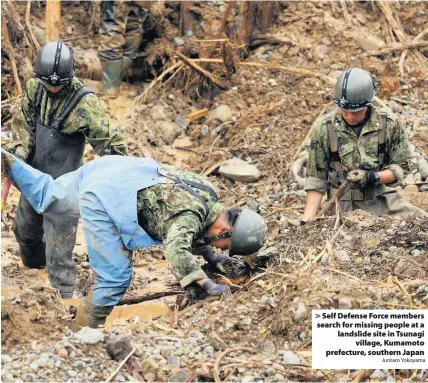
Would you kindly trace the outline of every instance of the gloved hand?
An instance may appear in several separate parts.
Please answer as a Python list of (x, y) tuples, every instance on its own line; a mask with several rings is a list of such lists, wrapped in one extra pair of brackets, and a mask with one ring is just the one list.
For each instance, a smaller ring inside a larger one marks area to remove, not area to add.
[(233, 262), (241, 263), (241, 260), (233, 257), (229, 257), (229, 256), (223, 253), (216, 254), (215, 252), (204, 255), (204, 259), (212, 265), (221, 273), (226, 273), (224, 266), (226, 264)]
[(229, 287), (225, 285), (217, 284), (210, 280), (208, 280), (201, 286), (209, 296), (220, 296), (224, 294), (227, 295), (231, 295), (231, 292)]
[(363, 188), (367, 186), (374, 186), (379, 184), (380, 178), (377, 172), (373, 170), (369, 171), (358, 169), (349, 172), (346, 179), (352, 184), (360, 188)]

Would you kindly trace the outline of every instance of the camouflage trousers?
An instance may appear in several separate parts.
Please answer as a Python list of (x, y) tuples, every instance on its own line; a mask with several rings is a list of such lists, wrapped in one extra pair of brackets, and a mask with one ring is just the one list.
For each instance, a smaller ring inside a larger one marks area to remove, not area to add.
[(144, 8), (132, 1), (118, 0), (120, 1), (101, 1), (101, 18), (99, 44), (98, 51), (98, 55), (101, 61), (122, 60), (124, 56), (134, 60), (142, 39), (143, 29), (143, 23), (147, 15)]

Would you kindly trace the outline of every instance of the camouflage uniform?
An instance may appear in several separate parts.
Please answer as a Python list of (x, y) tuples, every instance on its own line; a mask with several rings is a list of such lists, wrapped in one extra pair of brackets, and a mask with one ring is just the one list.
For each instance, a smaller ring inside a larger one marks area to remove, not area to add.
[[(123, 138), (113, 125), (111, 121), (102, 108), (97, 97), (93, 94), (87, 94), (71, 112), (63, 126), (62, 133), (70, 135), (81, 131), (86, 137), (88, 142), (99, 155), (115, 154), (120, 155), (126, 155), (126, 144)], [(12, 129), (15, 140), (6, 146), (8, 151), (17, 155), (26, 160), (31, 152), (35, 142), (34, 129), (39, 111), (35, 110), (36, 94), (39, 83), (37, 79), (30, 79), (26, 85), (20, 106), (12, 121)], [(65, 108), (83, 82), (74, 76), (70, 87), (50, 98), (47, 92), (43, 90), (40, 112), (40, 121), (48, 126)]]
[[(140, 191), (137, 197), (138, 222), (143, 229), (154, 238), (162, 241), (165, 246), (165, 257), (169, 264), (175, 277), (179, 280), (182, 288), (197, 280), (208, 278), (201, 268), (192, 252), (204, 255), (215, 250), (210, 246), (205, 246), (196, 250), (192, 250), (198, 248), (197, 240), (203, 238), (205, 231), (216, 219), (223, 209), (221, 204), (213, 200), (208, 192), (194, 188), (207, 202), (209, 209), (209, 216), (205, 219), (205, 208), (200, 200), (165, 177), (166, 184), (159, 184)], [(182, 170), (166, 165), (161, 165), (166, 171), (176, 177), (197, 182), (210, 187), (217, 192), (213, 184), (202, 177), (189, 171)]]
[[(17, 155), (34, 167), (56, 178), (79, 167), (82, 163), (82, 157), (86, 138), (99, 155), (115, 154), (126, 155), (125, 142), (103, 110), (96, 96), (91, 93), (84, 94), (73, 108), (73, 97), (83, 91), (89, 91), (80, 80), (74, 77), (70, 85), (54, 95), (47, 92), (37, 79), (32, 79), (27, 82), (22, 100), (12, 122), (12, 129), (15, 140), (8, 145), (8, 150)], [(78, 218), (66, 216), (56, 216), (44, 217), (36, 212), (26, 199), (21, 195), (14, 225), (15, 236), (20, 247), (21, 257), (24, 265), (33, 268), (46, 267), (52, 285), (60, 291), (63, 298), (72, 297), (75, 281), (76, 271), (72, 253), (75, 244)], [(53, 128), (56, 122), (62, 119), (63, 123), (58, 123), (58, 129)]]
[(142, 39), (143, 31), (143, 23), (146, 17), (146, 13), (145, 9), (134, 1), (128, 1), (121, 0), (117, 1), (101, 1), (101, 18), (100, 35), (98, 52), (101, 61), (114, 60), (122, 60), (123, 57), (127, 57), (132, 60), (135, 59), (138, 49)]
[[(345, 173), (355, 169), (374, 170), (379, 171), (378, 143), (382, 120), (380, 109), (373, 106), (368, 119), (357, 136), (355, 129), (348, 125), (342, 117), (339, 108), (323, 117), (311, 138), (305, 187), (306, 191), (314, 190), (324, 193), (328, 191), (330, 197), (340, 185), (339, 175), (334, 167), (330, 158), (330, 149), (327, 122), (330, 119), (336, 133), (338, 144), (338, 153)], [(407, 202), (394, 190), (383, 185), (378, 185), (370, 189), (361, 189), (363, 195), (372, 195), (357, 201), (350, 198), (342, 198), (340, 205), (345, 212), (360, 209), (372, 212), (378, 215), (389, 214), (411, 214), (420, 210)], [(393, 113), (387, 112), (385, 143), (385, 153), (383, 170), (390, 169), (394, 174), (398, 182), (402, 181), (404, 175), (402, 167), (409, 158), (407, 138), (405, 132), (398, 119)]]

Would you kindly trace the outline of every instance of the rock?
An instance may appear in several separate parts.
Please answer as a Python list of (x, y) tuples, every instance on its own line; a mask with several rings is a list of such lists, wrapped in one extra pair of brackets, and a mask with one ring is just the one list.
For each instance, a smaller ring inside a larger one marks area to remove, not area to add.
[(184, 39), (183, 39), (179, 37), (174, 37), (174, 44), (177, 46), (183, 46), (185, 43)]
[(428, 178), (428, 162), (424, 159), (419, 159), (418, 164), (419, 173), (420, 173), (423, 179), (424, 179)]
[(253, 78), (254, 74), (250, 71), (245, 71), (243, 74), (244, 78), (248, 80), (252, 78)]
[(278, 85), (276, 81), (277, 80), (271, 79), (270, 80), (269, 78), (268, 83), (271, 87), (276, 87)]
[(382, 370), (376, 369), (370, 376), (370, 378), (375, 379), (383, 380), (386, 376), (386, 375)]
[(180, 368), (180, 362), (181, 364), (180, 358), (176, 356), (171, 355), (167, 357), (167, 364), (171, 369)]
[(157, 129), (159, 130), (163, 142), (168, 145), (171, 145), (177, 137), (181, 134), (181, 130), (175, 123), (167, 121), (158, 121), (156, 125), (157, 125)]
[(150, 113), (151, 116), (154, 121), (167, 121), (168, 119), (168, 118), (165, 113), (165, 111), (163, 105), (159, 104), (156, 104), (151, 108)]
[(413, 249), (415, 250), (412, 250), (411, 255), (415, 257), (419, 256), (421, 254), (421, 250), (417, 249)]
[(194, 145), (193, 144), (190, 138), (186, 136), (184, 137), (180, 137), (176, 139), (175, 140), (172, 145), (172, 147), (180, 149), (181, 148), (190, 148)]
[(249, 317), (246, 317), (246, 318), (242, 320), (242, 324), (246, 326), (247, 326), (251, 325), (252, 321), (253, 320)]
[(143, 375), (145, 381), (148, 382), (154, 382), (156, 379), (156, 374), (151, 372), (149, 372)]
[(174, 373), (169, 379), (170, 382), (185, 382), (189, 378), (191, 374), (188, 370), (183, 369)]
[(220, 174), (226, 177), (236, 181), (251, 182), (258, 180), (261, 176), (261, 174), (257, 167), (242, 160), (237, 158), (234, 158), (227, 161), (224, 165), (220, 166), (219, 171)]
[(217, 333), (213, 332), (210, 335), (210, 342), (213, 347), (217, 350), (223, 351), (224, 350), (227, 348), (227, 344), (226, 343)]
[(406, 178), (405, 177), (404, 182), (406, 185), (410, 185), (415, 183), (415, 176), (412, 174), (408, 174)]
[(241, 374), (246, 372), (247, 370), (248, 369), (244, 367), (240, 367), (237, 369), (239, 374), (240, 372)]
[(285, 351), (283, 355), (283, 363), (286, 364), (300, 364), (301, 362), (300, 358), (294, 353), (293, 352), (288, 350), (289, 351)]
[(68, 358), (68, 353), (66, 349), (65, 348), (61, 348), (58, 352), (58, 356), (65, 359), (66, 358)]
[(252, 200), (247, 200), (247, 205), (248, 209), (252, 210), (253, 211), (258, 212), (259, 206), (259, 205), (256, 201)]
[(263, 352), (269, 353), (271, 354), (275, 353), (276, 349), (276, 348), (273, 342), (271, 341), (266, 341), (263, 345)]
[(265, 374), (270, 377), (270, 376), (274, 376), (276, 373), (276, 369), (272, 367), (270, 367), (266, 369)]
[(348, 253), (345, 249), (334, 249), (334, 256), (338, 261), (338, 262), (343, 264), (346, 263), (351, 262), (351, 259)]
[(230, 120), (232, 117), (232, 113), (230, 108), (226, 105), (222, 105), (218, 107), (212, 112), (210, 117), (213, 118), (220, 120), (223, 123)]
[(75, 370), (69, 369), (67, 372), (68, 375), (73, 378), (77, 376), (77, 372)]
[(341, 309), (351, 309), (352, 307), (352, 301), (350, 299), (343, 297), (341, 297), (338, 302), (338, 308)]
[(86, 365), (83, 361), (79, 360), (77, 361), (73, 363), (72, 362), (72, 367), (80, 371), (84, 369), (85, 369)]
[(87, 269), (91, 268), (90, 267), (90, 263), (88, 262), (82, 262), (81, 264), (82, 268)]
[(209, 130), (209, 126), (207, 125), (203, 125), (201, 128), (201, 135), (205, 137), (208, 134)]
[(428, 295), (428, 286), (424, 285), (420, 285), (416, 291), (416, 296), (419, 297), (423, 297)]
[(419, 190), (421, 191), (419, 192), (428, 192), (428, 186), (426, 183), (425, 185), (421, 185)]
[(315, 55), (317, 59), (324, 59), (325, 55), (328, 53), (329, 49), (330, 48), (326, 45), (322, 44), (318, 45), (317, 45), (314, 50), (314, 55)]
[(392, 383), (396, 382), (395, 378), (391, 375), (388, 374), (385, 381), (388, 383)]
[(132, 350), (132, 346), (130, 337), (124, 334), (119, 334), (121, 335), (110, 336), (106, 344), (105, 348), (110, 357), (114, 360), (118, 361), (122, 361)]
[(417, 172), (417, 174), (416, 172), (414, 176), (415, 178), (415, 183), (419, 183), (422, 182), (422, 177), (421, 173)]
[(87, 327), (83, 327), (81, 330), (74, 334), (73, 333), (73, 338), (81, 340), (84, 343), (90, 345), (94, 345), (101, 341), (103, 341), (104, 337), (103, 333), (96, 329), (94, 329)]
[(403, 190), (405, 193), (418, 193), (419, 191), (419, 189), (417, 185), (411, 184), (406, 186), (405, 187)]
[(358, 45), (366, 51), (369, 51), (378, 50), (382, 48), (386, 45), (384, 41), (376, 36), (366, 33), (357, 33), (359, 34), (354, 34), (353, 37)]
[(300, 304), (297, 309), (295, 313), (294, 318), (293, 318), (296, 323), (300, 322), (302, 320), (306, 317), (307, 313), (307, 311), (306, 307), (302, 304)]
[(142, 369), (144, 370), (155, 369), (159, 368), (159, 364), (153, 359), (144, 359), (142, 363)]

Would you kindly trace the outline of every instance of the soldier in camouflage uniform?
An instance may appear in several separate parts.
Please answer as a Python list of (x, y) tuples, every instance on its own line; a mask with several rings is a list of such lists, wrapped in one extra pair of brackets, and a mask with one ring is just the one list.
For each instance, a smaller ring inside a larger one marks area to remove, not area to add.
[(101, 1), (101, 21), (98, 54), (102, 65), (103, 75), (103, 79), (98, 89), (99, 93), (104, 94), (111, 98), (117, 97), (119, 93), (119, 87), (122, 79), (126, 72), (131, 66), (136, 57), (143, 33), (143, 24), (147, 14), (146, 10), (139, 1), (129, 1), (120, 0), (116, 1)]
[(64, 214), (81, 218), (91, 268), (95, 276), (93, 289), (83, 303), (84, 320), (94, 327), (104, 322), (106, 317), (120, 300), (130, 283), (132, 274), (132, 250), (162, 243), (165, 245), (165, 257), (173, 273), (184, 289), (198, 289), (205, 294), (221, 296), (225, 288), (212, 282), (201, 269), (192, 252), (203, 254), (208, 261), (214, 263), (231, 261), (230, 257), (223, 254), (215, 254), (213, 246), (224, 250), (229, 248), (229, 255), (248, 255), (257, 252), (262, 246), (266, 238), (267, 228), (263, 218), (251, 210), (225, 209), (219, 200), (218, 193), (213, 184), (204, 178), (194, 173), (159, 164), (151, 158), (108, 156), (91, 161), (79, 169), (55, 180), (23, 163), (10, 154), (2, 150), (2, 166), (11, 180), (37, 211), (47, 217)]
[(370, 74), (359, 68), (349, 68), (344, 71), (338, 79), (335, 91), (334, 100), (338, 108), (321, 119), (311, 138), (305, 186), (307, 193), (306, 205), (301, 224), (316, 217), (324, 192), (331, 198), (346, 178), (351, 183), (351, 189), (338, 201), (342, 211), (350, 211), (360, 209), (380, 215), (389, 214), (398, 214), (405, 215), (424, 212), (407, 202), (394, 190), (384, 185), (402, 181), (404, 175), (402, 167), (408, 160), (408, 144), (405, 132), (398, 119), (393, 113), (379, 109), (372, 104), (375, 94), (375, 86)]
[[(21, 102), (12, 122), (14, 141), (8, 145), (8, 150), (34, 167), (56, 178), (81, 166), (86, 139), (99, 155), (113, 154), (118, 155), (126, 155), (125, 142), (101, 107), (99, 101), (90, 89), (84, 86), (81, 80), (74, 76), (74, 62), (70, 48), (59, 40), (44, 45), (38, 54), (34, 67), (34, 78), (27, 82)], [(32, 268), (46, 267), (52, 285), (59, 290), (63, 298), (72, 297), (76, 272), (72, 254), (75, 243), (77, 226), (77, 218), (62, 216), (44, 218), (35, 211), (25, 198), (21, 196), (16, 216), (14, 231), (20, 247), (21, 257), (25, 266)]]

